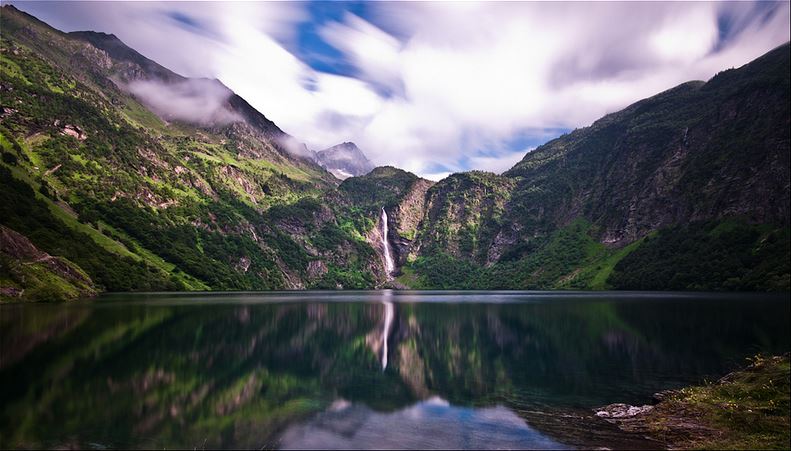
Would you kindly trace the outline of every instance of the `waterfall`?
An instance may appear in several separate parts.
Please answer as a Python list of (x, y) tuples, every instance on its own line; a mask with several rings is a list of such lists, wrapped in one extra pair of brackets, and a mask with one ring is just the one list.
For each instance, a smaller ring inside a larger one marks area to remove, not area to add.
[[(382, 334), (382, 339), (383, 347), (381, 360), (382, 370), (386, 369), (388, 362), (388, 339), (394, 316), (394, 307), (392, 302), (388, 301), (382, 301), (385, 309), (384, 326)], [(386, 295), (390, 294), (388, 291)]]
[[(381, 360), (382, 370), (386, 369), (388, 362), (388, 356), (389, 352), (388, 345), (388, 340), (394, 316), (394, 308), (393, 303), (387, 300), (383, 300), (384, 308), (384, 326), (381, 339), (383, 344)], [(388, 236), (388, 217), (384, 207), (382, 207), (381, 214), (381, 220), (382, 226), (381, 230), (382, 236), (382, 244), (385, 263), (385, 268), (388, 279), (392, 279), (392, 274), (395, 269), (394, 261), (391, 252)], [(385, 296), (389, 298), (392, 294), (390, 290), (385, 290)]]
[(391, 253), (388, 237), (388, 219), (387, 214), (383, 206), (382, 208), (381, 213), (382, 231), (382, 238), (383, 250), (385, 261), (385, 268), (388, 278), (390, 278), (392, 273), (395, 269), (394, 262)]

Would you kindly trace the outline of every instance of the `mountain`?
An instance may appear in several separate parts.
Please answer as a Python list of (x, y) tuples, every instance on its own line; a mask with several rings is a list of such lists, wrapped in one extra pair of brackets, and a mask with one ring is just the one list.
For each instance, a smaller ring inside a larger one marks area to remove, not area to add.
[[(447, 287), (512, 288), (604, 287), (646, 289), (764, 289), (788, 287), (789, 265), (781, 255), (788, 254), (789, 199), (789, 66), (788, 43), (742, 67), (721, 72), (707, 82), (689, 82), (642, 101), (538, 147), (501, 176), (482, 173), (455, 174), (428, 190), (427, 210), (416, 242), (424, 261), (416, 263), (415, 272), (435, 275), (438, 268), (457, 268), (458, 277), (445, 280)], [(439, 281), (423, 280), (432, 287)], [(770, 261), (778, 265), (769, 271)], [(757, 271), (755, 265), (768, 265)]]
[(321, 151), (316, 152), (316, 158), (320, 165), (326, 169), (339, 179), (343, 180), (350, 177), (357, 176), (362, 176), (370, 172), (374, 167), (359, 148), (353, 142), (346, 142), (326, 149)]
[[(63, 33), (8, 5), (1, 7), (0, 84), (2, 162), (0, 166), (0, 215), (3, 225), (26, 238), (41, 252), (66, 259), (83, 269), (99, 290), (268, 289), (284, 288), (373, 286), (383, 279), (374, 250), (366, 245), (363, 234), (337, 215), (346, 203), (323, 200), (338, 197), (337, 179), (313, 161), (308, 150), (217, 80), (184, 78), (133, 51), (114, 36), (91, 32)], [(4, 263), (0, 277), (3, 286), (21, 292), (28, 280)]]
[(375, 168), (364, 176), (348, 178), (341, 183), (339, 189), (353, 206), (353, 211), (365, 218), (377, 218), (376, 223), (370, 223), (365, 234), (366, 240), (375, 250), (381, 262), (384, 260), (383, 229), (381, 210), (385, 209), (387, 213), (388, 233), (387, 238), (392, 252), (391, 256), (399, 267), (407, 263), (409, 254), (415, 246), (414, 240), (424, 216), (426, 195), (428, 189), (435, 183), (403, 170), (389, 166)]
[[(789, 44), (782, 46), (740, 68), (723, 71), (708, 81), (689, 82), (628, 107), (538, 147), (503, 175), (476, 171), (454, 174), (436, 184), (394, 167), (373, 168), (355, 144), (347, 143), (314, 154), (217, 80), (182, 77), (140, 54), (112, 35), (90, 32), (63, 33), (6, 4), (0, 16), (0, 213), (0, 298), (5, 299), (69, 299), (100, 291), (326, 289), (387, 287), (505, 289), (789, 290), (789, 128)], [(385, 271), (385, 249), (389, 250), (397, 269)], [(339, 181), (332, 173), (364, 174)]]

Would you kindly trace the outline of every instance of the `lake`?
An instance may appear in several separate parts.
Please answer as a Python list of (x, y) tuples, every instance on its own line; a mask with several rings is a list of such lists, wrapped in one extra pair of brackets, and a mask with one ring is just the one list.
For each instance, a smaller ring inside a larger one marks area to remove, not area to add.
[(558, 449), (574, 447), (656, 448), (659, 444), (621, 432), (594, 415), (592, 408), (616, 402), (650, 404), (653, 392), (714, 380), (743, 364), (756, 353), (778, 354), (790, 351), (790, 295), (594, 292), (441, 292), (373, 291), (365, 292), (324, 292), (112, 294), (73, 304), (0, 304), (0, 447), (165, 448), (519, 448)]

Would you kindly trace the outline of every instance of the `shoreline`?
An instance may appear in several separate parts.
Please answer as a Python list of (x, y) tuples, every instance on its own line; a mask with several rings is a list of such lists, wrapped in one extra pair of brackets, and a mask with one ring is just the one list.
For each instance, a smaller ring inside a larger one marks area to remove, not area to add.
[(784, 355), (767, 357), (757, 356), (750, 359), (751, 363), (744, 368), (730, 373), (712, 383), (659, 392), (654, 395), (655, 404), (639, 406), (616, 403), (594, 409), (597, 416), (617, 426), (624, 431), (637, 434), (664, 444), (669, 449), (787, 449), (791, 446), (789, 428), (789, 353)]

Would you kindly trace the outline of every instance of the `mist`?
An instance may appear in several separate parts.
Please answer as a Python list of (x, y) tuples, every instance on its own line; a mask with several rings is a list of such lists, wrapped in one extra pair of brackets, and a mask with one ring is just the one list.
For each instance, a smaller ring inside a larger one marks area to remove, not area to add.
[(153, 80), (136, 80), (126, 85), (126, 89), (164, 120), (169, 121), (179, 121), (204, 126), (220, 126), (244, 120), (240, 115), (228, 109), (226, 102), (233, 93), (227, 88), (215, 80), (207, 79), (186, 79), (175, 83), (169, 83)]
[(285, 135), (277, 138), (277, 140), (281, 147), (291, 154), (295, 156), (312, 160), (316, 160), (315, 153), (308, 149), (304, 143), (289, 135)]

